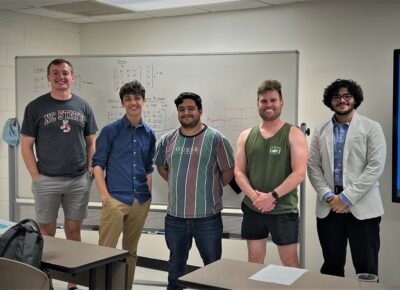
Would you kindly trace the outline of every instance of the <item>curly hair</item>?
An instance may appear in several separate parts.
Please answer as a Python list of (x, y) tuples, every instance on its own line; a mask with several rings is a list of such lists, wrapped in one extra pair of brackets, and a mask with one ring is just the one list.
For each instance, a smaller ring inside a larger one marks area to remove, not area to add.
[(131, 82), (129, 82), (127, 83), (122, 86), (119, 92), (119, 95), (122, 102), (123, 100), (123, 96), (131, 94), (137, 96), (142, 96), (143, 99), (145, 99), (145, 89), (139, 81), (135, 80)]
[(327, 107), (332, 108), (332, 98), (336, 95), (337, 95), (341, 87), (342, 88), (347, 88), (349, 93), (353, 96), (355, 102), (354, 103), (354, 109), (357, 109), (363, 101), (364, 98), (362, 89), (355, 81), (351, 80), (341, 79), (337, 79), (332, 83), (328, 86), (325, 89), (323, 96), (323, 102)]

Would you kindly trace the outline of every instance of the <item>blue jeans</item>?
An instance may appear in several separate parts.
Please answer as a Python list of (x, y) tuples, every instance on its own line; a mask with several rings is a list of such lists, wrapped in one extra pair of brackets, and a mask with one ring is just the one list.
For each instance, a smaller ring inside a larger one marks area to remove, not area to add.
[(222, 233), (223, 227), (221, 215), (220, 213), (209, 217), (201, 218), (193, 218), (189, 219), (173, 217), (173, 216), (167, 214), (165, 220), (165, 237), (167, 245), (170, 251), (170, 256), (168, 266), (168, 290), (183, 289), (177, 286), (177, 279), (186, 273), (186, 266), (188, 257), (192, 244), (192, 238), (194, 238), (196, 245), (205, 266), (206, 265), (220, 259), (222, 252)]

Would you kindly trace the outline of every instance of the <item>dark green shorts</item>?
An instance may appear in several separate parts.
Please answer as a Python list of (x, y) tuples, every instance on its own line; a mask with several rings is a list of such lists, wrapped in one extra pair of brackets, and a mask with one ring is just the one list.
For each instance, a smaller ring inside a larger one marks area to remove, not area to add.
[(262, 214), (254, 211), (249, 208), (242, 202), (243, 219), (242, 222), (241, 235), (243, 239), (250, 240), (266, 239), (270, 234), (273, 242), (280, 246), (293, 244), (298, 242), (298, 226), (299, 222), (298, 213), (270, 214)]

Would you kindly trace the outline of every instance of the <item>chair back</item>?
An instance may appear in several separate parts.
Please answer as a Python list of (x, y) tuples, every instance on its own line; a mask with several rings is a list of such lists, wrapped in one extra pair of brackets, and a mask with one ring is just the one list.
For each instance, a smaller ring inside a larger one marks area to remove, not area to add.
[(25, 289), (40, 290), (49, 290), (49, 278), (44, 272), (37, 268), (21, 262), (0, 257), (0, 290), (21, 290)]

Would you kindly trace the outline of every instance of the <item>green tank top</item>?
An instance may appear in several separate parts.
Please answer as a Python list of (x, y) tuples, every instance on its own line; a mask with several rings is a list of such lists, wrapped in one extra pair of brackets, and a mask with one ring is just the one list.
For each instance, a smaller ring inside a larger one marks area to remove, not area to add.
[[(272, 137), (265, 139), (261, 134), (258, 126), (252, 128), (245, 143), (245, 151), (247, 162), (247, 175), (251, 184), (254, 189), (264, 192), (270, 192), (280, 185), (292, 171), (291, 164), (291, 160), (289, 136), (291, 125), (286, 122)], [(273, 214), (277, 214), (298, 212), (297, 203), (298, 203), (297, 188), (278, 199), (276, 207), (272, 211), (267, 213)], [(251, 209), (261, 213), (258, 209), (254, 207), (250, 198), (246, 195), (242, 201)]]

